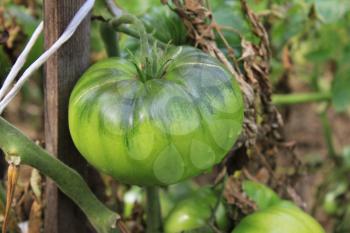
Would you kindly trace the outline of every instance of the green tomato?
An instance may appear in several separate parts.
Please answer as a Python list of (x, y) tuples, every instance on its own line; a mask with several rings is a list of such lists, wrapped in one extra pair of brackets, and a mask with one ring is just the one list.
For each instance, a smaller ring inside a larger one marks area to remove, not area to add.
[(143, 22), (144, 22), (148, 32), (152, 34), (156, 38), (161, 41), (165, 43), (169, 43), (170, 42), (175, 45), (184, 45), (186, 42), (186, 33), (187, 35), (186, 29), (182, 21), (177, 14), (164, 5), (160, 7), (156, 7), (149, 10), (142, 18)]
[[(149, 10), (143, 15), (139, 18), (144, 22), (147, 32), (151, 35), (158, 40), (166, 44), (179, 45), (186, 45), (186, 36), (187, 34), (186, 29), (178, 15), (164, 5), (159, 7), (154, 7)], [(129, 51), (136, 51), (139, 47), (140, 43), (139, 39), (127, 37), (127, 40), (123, 40), (121, 44), (122, 49)]]
[(243, 102), (239, 87), (235, 79), (223, 66), (219, 61), (197, 49), (190, 47), (174, 47), (159, 55), (167, 62), (158, 66), (162, 68), (159, 77), (148, 77), (148, 81), (141, 81), (142, 71), (131, 61), (119, 58), (107, 59), (94, 65), (86, 71), (73, 90), (69, 105), (69, 125), (72, 138), (76, 146), (83, 156), (95, 167), (122, 182), (131, 184), (144, 185), (169, 185), (197, 175), (209, 169), (215, 164), (220, 162), (231, 148), (241, 131), (243, 118)]
[(190, 180), (188, 180), (172, 185), (169, 186), (165, 189), (161, 189), (160, 193), (160, 197), (161, 213), (163, 218), (165, 218), (173, 208), (177, 202), (184, 199), (185, 198), (199, 188), (198, 187), (198, 186)]
[[(178, 233), (201, 229), (200, 233), (212, 233), (212, 230), (208, 226), (208, 222), (216, 205), (218, 197), (215, 194), (210, 188), (201, 188), (196, 192), (190, 195), (181, 201), (176, 204), (167, 217), (164, 222), (164, 229), (165, 233)], [(222, 203), (220, 203), (215, 213), (216, 224), (224, 231), (227, 227), (227, 217), (225, 209)]]
[(260, 183), (252, 181), (246, 180), (245, 182), (244, 180), (242, 187), (245, 193), (249, 198), (255, 202), (259, 210), (267, 208), (281, 201), (279, 197), (273, 190), (266, 186)]
[(234, 229), (232, 233), (277, 233), (281, 232), (286, 233), (325, 233), (325, 232), (318, 222), (313, 218), (301, 210), (291, 203), (287, 201), (281, 201), (279, 203), (248, 216), (242, 220), (238, 226)]
[(127, 218), (129, 218), (131, 215), (134, 207), (136, 203), (141, 204), (144, 200), (143, 190), (141, 187), (137, 186), (132, 186), (124, 195), (123, 199), (124, 203), (124, 209), (123, 216)]

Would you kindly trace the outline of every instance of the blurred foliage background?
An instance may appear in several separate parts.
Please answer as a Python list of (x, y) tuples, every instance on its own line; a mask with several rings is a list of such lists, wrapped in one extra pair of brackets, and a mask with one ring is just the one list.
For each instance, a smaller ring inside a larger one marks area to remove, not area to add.
[[(301, 104), (290, 102), (280, 107), (285, 121), (287, 139), (296, 142), (299, 157), (307, 169), (297, 189), (306, 204), (306, 209), (315, 216), (327, 228), (328, 232), (341, 233), (350, 233), (350, 85), (350, 1), (344, 0), (248, 0), (249, 5), (260, 17), (269, 34), (273, 56), (271, 62), (272, 69), (270, 77), (275, 94), (303, 94)], [(4, 80), (12, 65), (42, 18), (42, 0), (1, 0), (0, 5), (0, 83)], [(21, 93), (5, 112), (4, 116), (21, 129), (34, 140), (43, 141), (43, 110), (42, 69), (26, 84)], [(231, 45), (240, 56), (241, 40), (240, 34), (254, 42), (255, 38), (249, 29), (237, 0), (208, 0), (215, 20), (222, 28)], [(118, 6), (128, 12), (141, 16), (157, 5), (161, 5), (159, 0), (140, 1), (136, 0), (115, 0)], [(100, 22), (93, 19), (91, 34), (91, 63), (107, 56), (100, 34)], [(111, 206), (118, 206), (123, 200), (124, 194), (133, 190), (115, 183), (109, 179), (104, 178), (111, 188), (107, 190), (108, 201)], [(31, 64), (43, 51), (43, 38), (42, 36), (31, 52), (26, 65)], [(94, 16), (110, 17), (103, 0), (97, 0), (93, 13)], [(18, 196), (24, 196), (32, 173), (28, 171), (22, 174)], [(19, 221), (27, 220), (31, 207), (16, 208)], [(126, 48), (130, 42), (129, 37), (123, 35), (119, 38), (120, 48)], [(125, 207), (127, 216), (131, 216), (131, 207)], [(322, 96), (321, 101), (314, 101), (314, 95)], [(188, 189), (188, 185), (185, 185), (174, 192)], [(134, 209), (133, 217), (138, 214)]]

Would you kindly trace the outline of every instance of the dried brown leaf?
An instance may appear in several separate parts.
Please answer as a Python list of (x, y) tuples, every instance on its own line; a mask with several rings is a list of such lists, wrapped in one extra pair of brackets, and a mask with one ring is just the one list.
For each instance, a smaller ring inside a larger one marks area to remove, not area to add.
[(34, 201), (31, 208), (29, 216), (28, 231), (28, 233), (40, 233), (43, 225), (42, 206), (40, 202)]

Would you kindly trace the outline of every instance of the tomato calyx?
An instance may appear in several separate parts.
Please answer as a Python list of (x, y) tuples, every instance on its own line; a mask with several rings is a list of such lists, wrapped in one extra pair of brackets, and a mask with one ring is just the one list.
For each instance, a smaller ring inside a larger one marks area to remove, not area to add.
[(155, 38), (151, 43), (145, 26), (143, 22), (134, 15), (126, 14), (118, 18), (111, 20), (110, 25), (111, 23), (112, 28), (117, 28), (124, 24), (128, 24), (133, 25), (139, 36), (140, 42), (140, 50), (138, 54), (131, 54), (133, 62), (136, 68), (138, 74), (138, 78), (143, 82), (152, 79), (159, 79), (163, 77), (166, 72), (166, 69), (169, 63), (173, 59), (169, 59), (165, 56), (169, 47), (168, 45), (163, 49), (158, 46), (158, 42)]
[(138, 77), (142, 82), (146, 82), (148, 80), (155, 79), (159, 79), (163, 78), (170, 63), (173, 59), (169, 58), (166, 57), (167, 52), (168, 48), (162, 49), (158, 47), (156, 41), (153, 45), (152, 49), (148, 52), (149, 55), (145, 57), (144, 61), (139, 61), (139, 59), (134, 55), (132, 55), (132, 62), (136, 68), (138, 75), (137, 79)]

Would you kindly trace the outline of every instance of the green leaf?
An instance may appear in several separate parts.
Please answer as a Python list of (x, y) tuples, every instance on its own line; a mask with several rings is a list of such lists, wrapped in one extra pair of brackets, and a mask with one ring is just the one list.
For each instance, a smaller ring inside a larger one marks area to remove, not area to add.
[(334, 106), (337, 111), (345, 111), (350, 103), (350, 64), (346, 65), (345, 63), (344, 65), (340, 65), (340, 66), (336, 74), (335, 80), (333, 81), (332, 90), (332, 98)]
[(267, 9), (268, 9), (268, 2), (270, 1), (266, 0), (248, 0), (247, 2), (250, 8), (256, 13), (258, 13), (263, 11)]
[(243, 184), (243, 189), (250, 199), (254, 201), (257, 205), (257, 206), (260, 210), (265, 209), (281, 201), (281, 200), (277, 194), (272, 190), (266, 186), (260, 183), (251, 181), (244, 181)]
[[(41, 21), (37, 19), (32, 16), (27, 8), (23, 6), (15, 5), (9, 5), (6, 10), (7, 10), (8, 15), (15, 18), (16, 22), (20, 25), (21, 29), (27, 37), (23, 41), (24, 43), (28, 43), (27, 42)], [(26, 68), (36, 60), (43, 52), (44, 38), (43, 34), (41, 34), (31, 50), (29, 54), (26, 62), (23, 68)], [(23, 47), (24, 49), (24, 44), (21, 44), (17, 46), (19, 47)], [(0, 73), (1, 75), (1, 70)]]
[(346, 233), (350, 232), (350, 206), (349, 204), (346, 208), (345, 213), (340, 222), (337, 226), (335, 230), (335, 233)]
[(271, 38), (273, 46), (281, 49), (285, 44), (289, 40), (293, 37), (303, 32), (307, 26), (308, 14), (309, 8), (304, 4), (296, 2), (297, 3), (289, 3), (288, 5), (284, 5), (279, 8), (278, 9), (279, 14), (284, 16), (282, 17), (284, 18), (271, 20), (272, 29), (271, 30)]
[(161, 4), (160, 0), (141, 0), (143, 1), (137, 0), (115, 0), (116, 4), (122, 9), (130, 13), (134, 14), (139, 15), (146, 12), (149, 9), (153, 7), (160, 6)]
[(334, 22), (341, 19), (345, 14), (347, 12), (350, 10), (350, 5), (348, 0), (315, 0), (315, 4), (316, 10), (319, 16), (325, 23), (329, 23)]
[(107, 18), (111, 18), (112, 16), (108, 9), (104, 0), (96, 0), (95, 4), (93, 8), (93, 14), (96, 15), (101, 16), (107, 19)]
[[(231, 27), (239, 32), (249, 40), (253, 36), (250, 30), (249, 26), (242, 13), (240, 3), (237, 1), (233, 1), (231, 2), (227, 2), (222, 4), (218, 4), (213, 8), (213, 12), (214, 18), (217, 23), (222, 26)], [(241, 40), (238, 34), (234, 32), (227, 30), (223, 30), (223, 33), (230, 46), (234, 48), (240, 47)], [(218, 44), (221, 48), (225, 47), (223, 42), (219, 39), (219, 35), (216, 36)]]
[(7, 7), (6, 11), (13, 17), (15, 18), (18, 23), (21, 27), (24, 33), (29, 36), (32, 34), (39, 23), (39, 20), (30, 15), (28, 9), (23, 6), (14, 5), (10, 5), (12, 6)]

